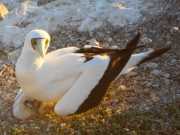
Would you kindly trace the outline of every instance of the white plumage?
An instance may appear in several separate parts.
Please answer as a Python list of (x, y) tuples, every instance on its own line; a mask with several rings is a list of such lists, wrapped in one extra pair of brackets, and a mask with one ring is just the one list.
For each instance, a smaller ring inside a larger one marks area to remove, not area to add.
[[(33, 99), (44, 102), (51, 101), (55, 101), (56, 103), (54, 110), (58, 115), (62, 116), (71, 114), (77, 112), (83, 112), (97, 105), (101, 98), (97, 101), (93, 101), (95, 100), (96, 91), (100, 90), (101, 88), (105, 91), (106, 86), (103, 89), (103, 85), (108, 85), (116, 77), (123, 74), (127, 73), (132, 69), (142, 62), (147, 59), (147, 60), (156, 57), (156, 55), (151, 55), (158, 51), (153, 50), (144, 53), (136, 54), (132, 55), (133, 50), (135, 49), (140, 36), (136, 36), (136, 38), (129, 43), (126, 48), (122, 51), (115, 49), (104, 49), (94, 47), (85, 49), (85, 48), (70, 47), (61, 49), (47, 53), (47, 51), (50, 41), (50, 37), (48, 33), (42, 30), (34, 30), (26, 35), (24, 46), (21, 53), (16, 65), (16, 76), (21, 88), (15, 100), (13, 107), (13, 112), (14, 116), (20, 119), (25, 119), (34, 114), (32, 110), (25, 106), (24, 102)], [(168, 50), (167, 48), (163, 49), (159, 49), (159, 55), (163, 53)], [(107, 80), (108, 72), (109, 74), (110, 81), (103, 80), (104, 76)], [(111, 74), (115, 75), (110, 78)], [(92, 103), (88, 102), (92, 99)]]

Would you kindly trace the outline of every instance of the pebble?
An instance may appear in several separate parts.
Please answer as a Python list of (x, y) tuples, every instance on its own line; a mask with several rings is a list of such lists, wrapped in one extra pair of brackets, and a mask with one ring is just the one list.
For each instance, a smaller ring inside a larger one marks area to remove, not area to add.
[(118, 46), (115, 45), (110, 48), (114, 49), (118, 49)]
[(162, 73), (162, 76), (166, 78), (169, 78), (170, 76), (170, 74), (168, 73)]
[(160, 100), (160, 98), (156, 95), (154, 93), (150, 93), (152, 94), (150, 95), (153, 102), (156, 102)]
[(173, 28), (174, 31), (178, 31), (179, 29), (179, 27), (175, 26)]
[(110, 36), (108, 39), (109, 43), (110, 42), (113, 40)]
[(124, 85), (120, 85), (118, 89), (123, 90), (127, 90), (127, 87)]
[(172, 59), (170, 62), (171, 65), (177, 64), (175, 63), (177, 62), (176, 59)]
[(159, 88), (160, 84), (159, 86), (159, 83), (152, 83), (152, 87), (157, 88)]
[(131, 77), (139, 75), (138, 74), (138, 73), (134, 71), (132, 71), (128, 73), (127, 76), (127, 77)]
[(166, 43), (167, 45), (171, 45), (173, 43), (171, 41), (167, 41)]
[(149, 68), (153, 68), (154, 69), (158, 67), (158, 64), (156, 63), (150, 62), (146, 64), (145, 67)]
[(160, 76), (161, 71), (157, 69), (154, 69), (151, 73), (154, 75), (158, 76), (159, 74)]
[(151, 82), (147, 82), (145, 83), (147, 87), (151, 87), (152, 85), (152, 83)]
[(142, 40), (143, 43), (146, 44), (153, 42), (151, 41), (153, 40), (147, 37), (144, 37)]

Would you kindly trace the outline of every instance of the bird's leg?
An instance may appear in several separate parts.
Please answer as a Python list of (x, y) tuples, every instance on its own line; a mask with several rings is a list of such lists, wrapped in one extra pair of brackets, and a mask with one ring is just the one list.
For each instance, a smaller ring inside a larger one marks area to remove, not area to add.
[(25, 102), (29, 100), (28, 96), (21, 90), (20, 90), (17, 95), (15, 99), (15, 101), (13, 105), (13, 114), (16, 118), (20, 119), (24, 120), (22, 119), (26, 119), (28, 118), (34, 114), (34, 111), (33, 111), (25, 105)]

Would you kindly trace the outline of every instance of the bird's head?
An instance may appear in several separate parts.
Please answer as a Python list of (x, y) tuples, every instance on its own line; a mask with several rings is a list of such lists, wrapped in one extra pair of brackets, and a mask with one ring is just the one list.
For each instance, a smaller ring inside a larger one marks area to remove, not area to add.
[(50, 36), (46, 31), (38, 29), (34, 30), (33, 30), (28, 33), (25, 39), (24, 46), (24, 48), (25, 50), (37, 55), (41, 57), (44, 57), (45, 56), (49, 46), (50, 40)]

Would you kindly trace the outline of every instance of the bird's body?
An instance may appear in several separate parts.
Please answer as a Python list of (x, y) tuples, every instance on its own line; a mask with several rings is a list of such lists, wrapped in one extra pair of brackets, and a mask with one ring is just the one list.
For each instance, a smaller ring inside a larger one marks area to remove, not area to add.
[[(137, 44), (139, 40), (139, 34), (133, 40), (129, 42), (125, 49), (112, 49), (100, 48), (96, 47), (84, 48), (70, 47), (56, 50), (46, 54), (45, 53), (48, 48), (41, 43), (39, 48), (37, 45), (33, 46), (34, 38), (41, 39), (39, 42), (47, 43), (44, 39), (50, 39), (45, 31), (36, 30), (29, 33), (25, 41), (25, 45), (23, 49), (20, 57), (16, 65), (16, 73), (17, 79), (22, 89), (19, 93), (15, 100), (13, 108), (13, 112), (16, 117), (22, 119), (29, 117), (32, 113), (32, 111), (25, 107), (23, 103), (24, 102), (29, 99), (35, 99), (44, 102), (55, 101), (56, 103), (54, 110), (58, 115), (67, 115), (75, 113), (79, 113), (84, 112), (98, 105), (107, 91), (108, 87), (113, 80), (120, 75), (128, 73), (138, 65), (148, 60), (158, 56), (167, 51), (170, 48), (165, 48), (157, 50), (151, 50), (143, 53), (137, 54), (133, 54), (133, 51), (137, 48)], [(28, 39), (32, 46), (28, 45)], [(45, 49), (46, 51), (42, 50)]]
[[(96, 55), (93, 60), (88, 63), (84, 63), (86, 59), (83, 54), (75, 53), (71, 52), (64, 54), (54, 55), (52, 51), (52, 54), (50, 53), (43, 58), (45, 59), (40, 60), (38, 64), (37, 65), (33, 65), (33, 68), (29, 69), (29, 67), (24, 67), (22, 63), (17, 63), (16, 70), (17, 77), (21, 86), (29, 96), (38, 100), (42, 101), (46, 101), (57, 100), (63, 96), (73, 85), (80, 76), (82, 74), (83, 70), (87, 70), (88, 66), (88, 64), (95, 62), (100, 62), (101, 66), (107, 66), (107, 62), (105, 62), (104, 56)], [(66, 48), (66, 50), (71, 50), (71, 48)], [(104, 72), (102, 68), (100, 72)], [(49, 73), (50, 74), (45, 74), (45, 73)], [(28, 83), (31, 82), (33, 83)]]
[[(75, 55), (71, 53), (68, 53), (68, 55), (60, 55), (57, 57), (53, 55), (46, 55), (44, 59), (40, 59), (39, 62), (33, 65), (32, 64), (33, 68), (31, 67), (21, 66), (25, 64), (19, 63), (21, 64), (17, 63), (16, 69), (17, 75), (17, 77), (21, 86), (29, 96), (31, 96), (36, 99), (43, 101), (45, 101), (57, 99), (64, 95), (64, 94), (73, 84), (76, 80), (80, 74), (80, 69), (78, 69), (82, 66), (84, 57), (82, 59), (80, 55)], [(63, 82), (60, 85), (59, 82)], [(49, 74), (44, 74), (46, 73), (51, 73)], [(28, 83), (31, 82), (33, 83)], [(40, 94), (43, 93), (45, 94)]]

